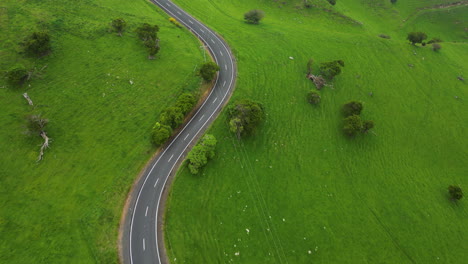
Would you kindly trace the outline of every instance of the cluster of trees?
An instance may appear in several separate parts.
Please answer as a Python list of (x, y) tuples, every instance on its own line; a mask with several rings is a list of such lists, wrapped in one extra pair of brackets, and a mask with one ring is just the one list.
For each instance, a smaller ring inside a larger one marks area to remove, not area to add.
[(366, 133), (374, 127), (374, 122), (370, 120), (362, 120), (360, 116), (361, 111), (363, 110), (363, 106), (361, 102), (351, 101), (351, 102), (344, 104), (342, 108), (342, 112), (345, 117), (343, 124), (343, 131), (347, 136), (353, 137), (360, 132), (362, 133)]
[[(153, 60), (160, 49), (159, 40), (157, 34), (159, 31), (159, 25), (151, 25), (147, 23), (144, 23), (138, 27), (135, 31), (139, 39), (141, 39), (149, 54), (148, 59)], [(127, 25), (126, 21), (122, 18), (117, 18), (112, 21), (111, 25), (115, 32), (121, 37), (123, 32), (124, 32)]]
[(229, 119), (229, 127), (231, 132), (235, 133), (238, 139), (245, 135), (251, 134), (264, 118), (264, 108), (260, 103), (252, 101), (248, 99), (243, 99), (229, 106), (227, 110)]
[(189, 153), (187, 158), (188, 162), (188, 168), (192, 174), (198, 174), (200, 169), (207, 164), (209, 159), (212, 159), (215, 155), (215, 149), (217, 142), (216, 138), (212, 135), (206, 134), (201, 140)]
[(426, 46), (428, 44), (432, 44), (432, 49), (435, 51), (437, 51), (441, 49), (441, 45), (438, 43), (442, 42), (442, 40), (438, 38), (434, 38), (430, 40), (427, 42), (423, 41), (427, 39), (427, 35), (423, 32), (411, 32), (407, 34), (407, 39), (412, 45), (421, 44), (422, 46)]
[(263, 19), (265, 14), (264, 13), (262, 10), (254, 9), (255, 10), (251, 10), (244, 14), (244, 19), (247, 23), (252, 24), (259, 24), (261, 19)]
[(182, 124), (184, 120), (186, 114), (190, 112), (193, 108), (197, 102), (197, 98), (191, 93), (185, 93), (180, 95), (174, 105), (167, 108), (160, 114), (159, 121), (154, 124), (152, 131), (152, 137), (153, 143), (157, 146), (162, 145), (171, 135), (173, 130)]
[(216, 74), (220, 69), (220, 67), (215, 63), (210, 61), (205, 63), (200, 67), (199, 74), (204, 80), (208, 82), (213, 80), (216, 75)]

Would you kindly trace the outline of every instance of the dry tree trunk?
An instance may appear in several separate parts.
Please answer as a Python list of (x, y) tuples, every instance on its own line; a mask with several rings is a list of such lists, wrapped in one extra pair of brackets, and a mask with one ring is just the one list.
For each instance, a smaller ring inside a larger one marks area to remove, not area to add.
[(40, 135), (44, 140), (44, 142), (42, 146), (41, 145), (40, 153), (38, 157), (37, 162), (41, 161), (43, 159), (44, 151), (47, 148), (49, 148), (49, 140), (50, 140), (45, 131), (41, 131)]
[(23, 93), (23, 97), (28, 101), (29, 105), (33, 106), (33, 102), (32, 101), (28, 95), (27, 93)]
[(307, 76), (307, 78), (313, 81), (316, 86), (317, 89), (319, 90), (325, 86), (326, 82), (324, 78), (321, 76), (316, 76), (310, 73)]

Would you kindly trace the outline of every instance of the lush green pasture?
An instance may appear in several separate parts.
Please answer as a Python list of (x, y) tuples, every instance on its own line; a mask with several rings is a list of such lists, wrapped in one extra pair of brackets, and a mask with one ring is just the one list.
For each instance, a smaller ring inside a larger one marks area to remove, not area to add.
[[(191, 34), (170, 24), (165, 15), (151, 4), (142, 0), (30, 1), (2, 0), (0, 4), (0, 72), (7, 70), (16, 63), (41, 67), (47, 65), (43, 78), (32, 81), (29, 86), (18, 89), (10, 89), (2, 78), (0, 82), (0, 154), (0, 263), (116, 263), (118, 226), (126, 196), (136, 176), (155, 150), (150, 141), (150, 131), (161, 110), (173, 102), (182, 91), (198, 90), (200, 79), (193, 74), (195, 66), (204, 60), (199, 43)], [(25, 117), (33, 111), (21, 95), (26, 91), (36, 105), (35, 111), (50, 120), (47, 130), (52, 142), (42, 162), (36, 163), (42, 138), (24, 135)], [(38, 59), (26, 58), (18, 53), (18, 43), (33, 30), (46, 30), (51, 33), (53, 52), (49, 57)], [(134, 29), (143, 21), (160, 25), (161, 50), (155, 61), (148, 60), (145, 49), (134, 33)], [(108, 31), (111, 18), (124, 17), (129, 24), (122, 38)]]
[[(176, 0), (178, 4), (222, 34), (234, 50), (238, 61), (239, 77), (233, 99), (247, 97), (264, 103), (267, 114), (266, 121), (254, 136), (239, 142), (228, 132), (226, 115), (222, 114), (209, 132), (218, 138), (217, 155), (199, 176), (192, 176), (185, 167), (179, 173), (173, 185), (166, 216), (166, 239), (172, 263), (464, 263), (468, 256), (468, 208), (465, 200), (453, 204), (447, 197), (447, 185), (456, 183), (468, 190), (467, 148), (468, 100), (467, 84), (456, 79), (458, 75), (468, 76), (468, 45), (455, 27), (447, 26), (456, 16), (446, 16), (443, 9), (436, 16), (443, 28), (438, 27), (431, 31), (429, 18), (423, 13), (400, 30), (401, 21), (410, 13), (421, 6), (421, 1), (399, 1), (395, 8), (383, 1), (372, 10), (394, 18), (380, 22), (370, 11), (368, 17), (361, 11), (370, 1), (337, 1), (336, 10), (342, 10), (350, 19), (355, 13), (362, 26), (340, 16), (314, 9), (308, 10), (294, 8), (298, 1), (282, 5), (274, 1), (246, 0)], [(322, 102), (317, 108), (306, 103), (305, 94), (315, 86), (305, 78), (307, 61), (311, 56), (318, 62), (343, 59), (346, 65), (331, 87), (321, 90)], [(340, 132), (341, 118), (339, 111), (341, 105), (350, 100), (364, 101), (363, 118), (375, 120), (375, 132), (349, 140)], [(436, 53), (427, 47), (412, 46), (405, 41), (407, 30), (419, 29), (418, 23), (429, 36), (439, 36), (455, 42), (442, 43), (443, 49)], [(243, 13), (254, 8), (265, 10), (266, 16), (259, 26), (245, 24), (242, 20)], [(465, 7), (455, 10), (462, 20), (468, 12)], [(390, 41), (377, 37), (378, 32), (392, 35)], [(444, 1), (431, 1), (431, 5)]]

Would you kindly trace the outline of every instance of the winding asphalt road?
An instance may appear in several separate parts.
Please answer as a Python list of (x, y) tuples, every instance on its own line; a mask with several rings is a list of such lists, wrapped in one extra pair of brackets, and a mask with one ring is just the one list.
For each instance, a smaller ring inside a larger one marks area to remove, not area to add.
[(163, 243), (164, 241), (162, 230), (163, 210), (161, 203), (167, 180), (174, 170), (183, 159), (191, 143), (198, 138), (207, 127), (216, 117), (223, 105), (227, 102), (235, 84), (236, 66), (231, 52), (226, 43), (211, 30), (185, 12), (169, 0), (150, 0), (185, 26), (207, 46), (216, 62), (221, 67), (214, 87), (202, 106), (173, 140), (150, 164), (143, 175), (134, 187), (130, 196), (129, 207), (125, 213), (125, 219), (122, 227), (123, 231), (121, 245), (121, 253), (125, 264), (156, 264), (168, 262)]

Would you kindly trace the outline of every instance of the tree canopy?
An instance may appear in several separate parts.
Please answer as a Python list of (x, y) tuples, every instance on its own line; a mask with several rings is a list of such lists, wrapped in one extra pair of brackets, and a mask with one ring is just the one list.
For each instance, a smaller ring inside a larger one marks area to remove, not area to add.
[(425, 33), (421, 32), (409, 32), (407, 36), (407, 40), (409, 40), (414, 46), (417, 43), (422, 43), (426, 38), (427, 40), (427, 35)]
[(351, 101), (343, 105), (342, 110), (343, 115), (346, 117), (353, 115), (359, 115), (361, 112), (363, 108), (363, 106), (361, 102), (355, 101)]
[(220, 68), (219, 67), (216, 63), (212, 62), (205, 62), (201, 67), (199, 73), (202, 78), (206, 81), (210, 81), (214, 79), (215, 76), (217, 71), (219, 71)]
[(44, 32), (35, 32), (30, 35), (31, 36), (26, 37), (23, 43), (24, 47), (26, 53), (32, 56), (37, 56), (39, 57), (48, 54), (51, 50), (50, 37), (48, 33)]
[(244, 18), (247, 23), (254, 24), (259, 24), (260, 20), (263, 19), (264, 15), (264, 12), (261, 10), (253, 9), (255, 10), (251, 10), (244, 14)]
[(151, 25), (147, 23), (144, 23), (136, 29), (136, 32), (139, 38), (144, 41), (151, 39), (155, 41), (157, 38), (157, 34), (159, 31), (159, 27), (160, 26), (156, 25), (151, 26)]
[(320, 71), (321, 73), (326, 79), (331, 80), (336, 76), (340, 74), (341, 72), (341, 68), (344, 67), (344, 61), (340, 60), (334, 60), (336, 61), (325, 62), (320, 64)]
[(189, 163), (188, 166), (189, 169), (192, 174), (198, 174), (199, 170), (207, 164), (208, 160), (213, 158), (215, 155), (215, 150), (217, 142), (216, 138), (212, 135), (206, 134), (201, 140), (189, 153), (187, 159)]
[(112, 26), (119, 35), (120, 36), (122, 36), (122, 34), (126, 26), (127, 25), (125, 20), (122, 18), (117, 18), (112, 21)]
[(229, 123), (230, 131), (236, 134), (239, 139), (243, 135), (251, 133), (260, 123), (264, 118), (264, 111), (263, 106), (259, 103), (252, 101), (248, 99), (244, 99), (239, 101), (232, 105), (228, 107)]
[(454, 200), (459, 200), (463, 198), (463, 193), (461, 187), (460, 187), (456, 185), (450, 185), (448, 188), (449, 193), (451, 198)]

